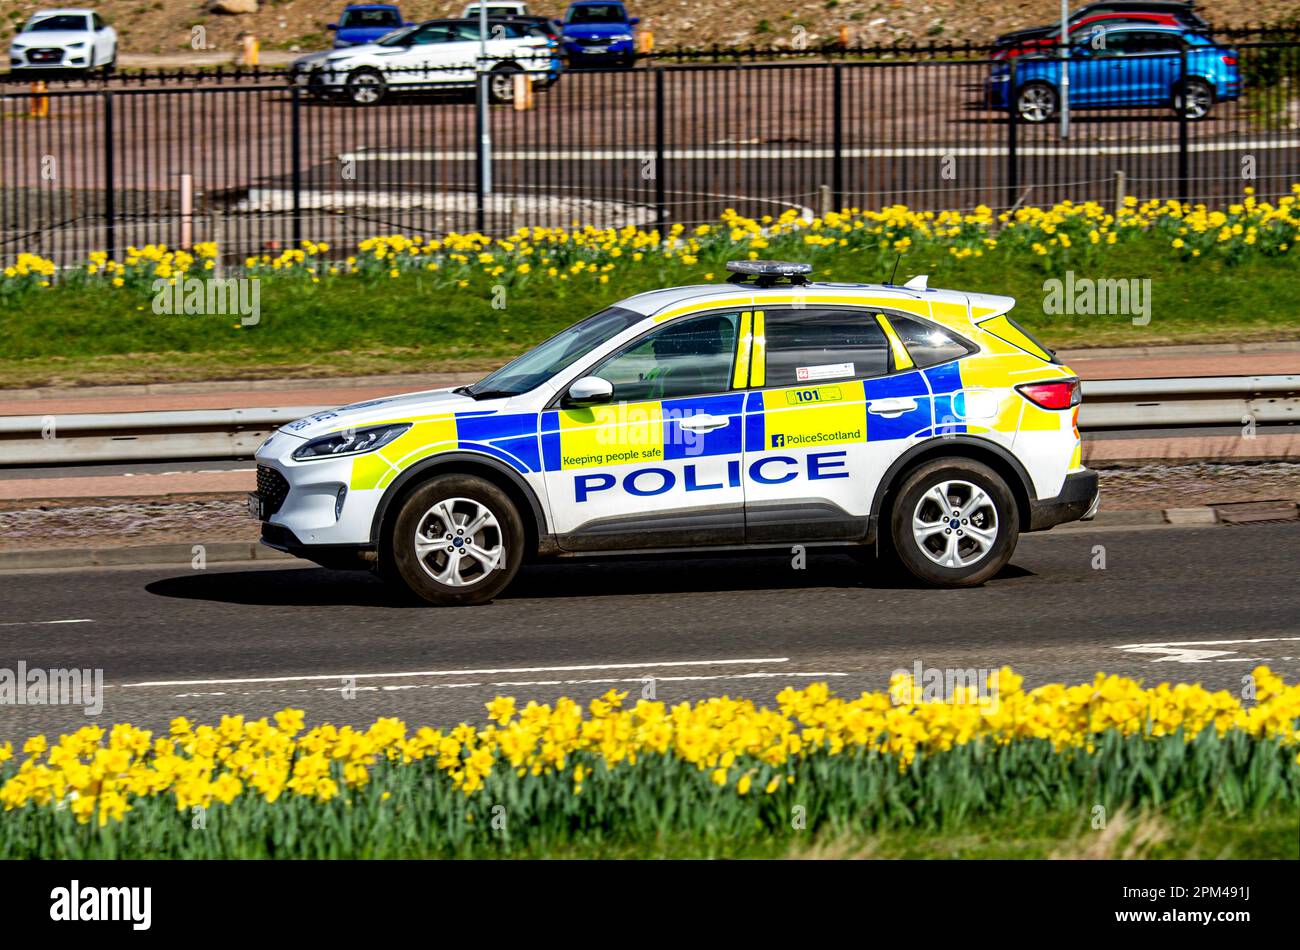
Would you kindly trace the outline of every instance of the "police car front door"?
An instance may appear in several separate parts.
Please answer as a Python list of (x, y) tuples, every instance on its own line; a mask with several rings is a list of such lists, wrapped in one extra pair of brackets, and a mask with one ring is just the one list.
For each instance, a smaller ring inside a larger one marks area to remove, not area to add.
[(744, 541), (742, 450), (743, 392), (733, 391), (744, 384), (744, 371), (736, 384), (737, 343), (744, 335), (742, 350), (748, 355), (748, 313), (730, 312), (678, 319), (640, 338), (587, 372), (613, 384), (613, 402), (589, 407), (564, 407), (546, 412), (541, 423), (546, 485), (558, 544), (564, 550), (583, 551), (736, 544)]

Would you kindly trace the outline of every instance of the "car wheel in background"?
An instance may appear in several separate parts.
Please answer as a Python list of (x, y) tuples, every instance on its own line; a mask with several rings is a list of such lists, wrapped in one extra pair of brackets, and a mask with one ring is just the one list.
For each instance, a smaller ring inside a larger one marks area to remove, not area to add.
[(346, 80), (345, 90), (348, 97), (355, 105), (376, 105), (382, 100), (387, 90), (387, 85), (383, 75), (377, 70), (369, 67), (365, 67), (353, 71)]
[(1213, 88), (1204, 80), (1189, 78), (1175, 94), (1174, 101), (1175, 116), (1183, 112), (1187, 119), (1195, 121), (1206, 117), (1213, 109), (1215, 97)]
[(434, 477), (414, 490), (400, 508), (381, 558), (389, 566), (381, 571), (381, 576), (397, 577), (419, 598), (438, 606), (466, 606), (487, 603), (512, 581), (522, 561), (525, 534), (519, 513), (507, 495), (493, 483), (474, 476), (453, 474)]
[(946, 458), (925, 463), (907, 476), (895, 499), (890, 518), (890, 547), (901, 564), (914, 576), (929, 585), (939, 587), (977, 587), (998, 573), (1010, 559), (1018, 539), (1019, 513), (1015, 499), (1003, 478), (983, 463), (963, 458)]
[(512, 63), (503, 63), (493, 68), (488, 78), (489, 101), (495, 104), (508, 103), (514, 100), (514, 77), (523, 72), (522, 68)]
[(1056, 91), (1048, 83), (1033, 81), (1022, 86), (1016, 95), (1015, 106), (1020, 120), (1032, 124), (1038, 124), (1048, 121), (1056, 114), (1058, 106), (1058, 97)]

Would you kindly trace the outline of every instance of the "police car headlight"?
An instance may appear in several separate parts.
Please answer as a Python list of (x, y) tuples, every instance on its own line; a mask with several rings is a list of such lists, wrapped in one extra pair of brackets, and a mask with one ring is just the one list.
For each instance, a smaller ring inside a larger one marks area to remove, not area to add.
[(609, 38), (613, 41), (629, 41), (633, 39), (632, 33), (621, 33), (619, 34), (614, 34)]
[(295, 460), (306, 460), (360, 454), (376, 450), (391, 442), (411, 428), (411, 423), (401, 423), (335, 432), (309, 441), (291, 453)]

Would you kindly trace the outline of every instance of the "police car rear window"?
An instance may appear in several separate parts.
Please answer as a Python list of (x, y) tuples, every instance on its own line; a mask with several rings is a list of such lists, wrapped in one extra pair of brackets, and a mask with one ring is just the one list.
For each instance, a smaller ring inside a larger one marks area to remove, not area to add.
[(917, 368), (924, 368), (953, 360), (973, 351), (974, 347), (940, 327), (915, 319), (895, 314), (888, 314), (887, 319), (900, 338)]
[(867, 378), (886, 374), (889, 370), (889, 345), (884, 333), (870, 314), (860, 310), (801, 310), (768, 311), (765, 316), (766, 362), (765, 385), (769, 387), (792, 386), (823, 380)]

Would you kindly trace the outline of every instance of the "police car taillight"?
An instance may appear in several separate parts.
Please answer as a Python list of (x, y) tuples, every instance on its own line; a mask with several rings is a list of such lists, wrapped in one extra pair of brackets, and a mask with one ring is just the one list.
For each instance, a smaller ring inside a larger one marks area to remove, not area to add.
[(1076, 379), (1067, 381), (1021, 384), (1014, 388), (1038, 407), (1054, 410), (1068, 409), (1081, 403), (1081, 388), (1080, 381)]

